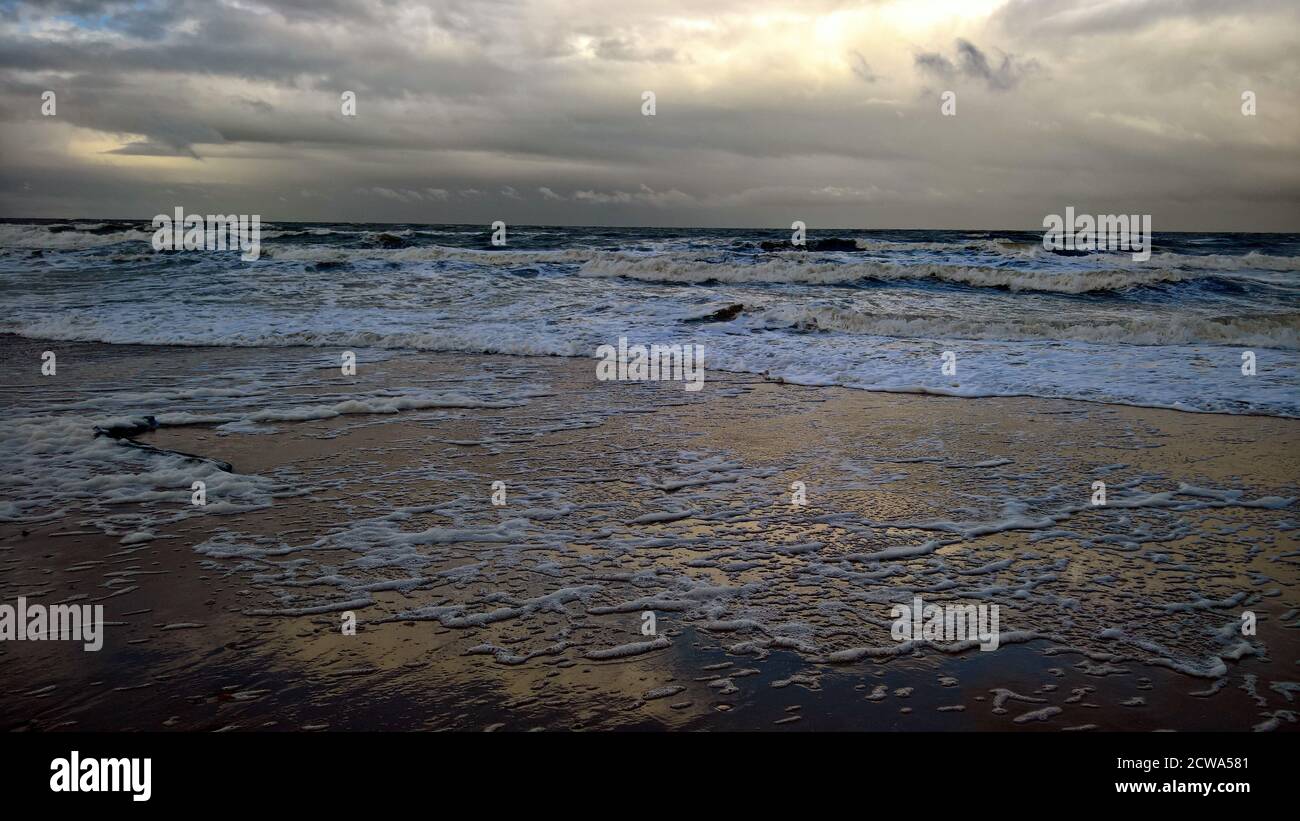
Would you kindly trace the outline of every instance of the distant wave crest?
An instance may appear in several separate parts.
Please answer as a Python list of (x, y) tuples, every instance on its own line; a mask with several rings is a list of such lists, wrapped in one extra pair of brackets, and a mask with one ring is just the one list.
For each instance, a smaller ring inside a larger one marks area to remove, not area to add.
[(1074, 294), (1102, 291), (1115, 291), (1138, 286), (1184, 281), (1190, 275), (1167, 269), (1112, 269), (1055, 271), (924, 263), (911, 265), (867, 260), (859, 262), (812, 261), (802, 258), (783, 256), (747, 264), (713, 263), (683, 255), (640, 257), (598, 254), (582, 266), (578, 274), (585, 277), (624, 277), (652, 282), (695, 283), (713, 282), (732, 283), (844, 284), (870, 279), (891, 281), (930, 279), (978, 287), (1002, 288), (1013, 291), (1035, 291)]

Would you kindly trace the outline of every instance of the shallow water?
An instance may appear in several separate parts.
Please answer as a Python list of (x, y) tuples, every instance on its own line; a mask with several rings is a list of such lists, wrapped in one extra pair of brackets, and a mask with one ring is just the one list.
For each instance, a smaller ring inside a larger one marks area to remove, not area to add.
[[(1, 645), (9, 726), (106, 728), (343, 727), (502, 729), (597, 727), (959, 729), (1293, 728), (1298, 623), (1293, 420), (1171, 413), (1073, 402), (903, 396), (786, 385), (718, 374), (696, 395), (675, 384), (597, 383), (589, 363), (553, 358), (459, 357), (360, 348), (356, 377), (339, 374), (337, 351), (308, 348), (162, 348), (59, 343), (59, 377), (39, 376), (39, 353), (51, 343), (2, 337), (6, 361), (31, 363), (0, 392), (6, 420), (4, 523), (0, 532), (0, 597), (104, 602), (112, 626), (101, 654), (77, 654), (57, 642)], [(906, 649), (890, 638), (890, 606), (921, 594), (927, 601), (998, 604), (1004, 643), (993, 653), (927, 642)], [(92, 434), (94, 425), (147, 414), (160, 426), (135, 438), (161, 453)], [(1257, 637), (1235, 630), (1245, 608), (1261, 615)], [(192, 480), (208, 482), (208, 506), (190, 505)], [(1108, 483), (1109, 505), (1089, 505), (1092, 481)], [(343, 611), (357, 614), (358, 635), (339, 635)], [(793, 481), (807, 483), (809, 505), (791, 505)], [(506, 505), (491, 504), (492, 481), (506, 481)], [(641, 635), (643, 613), (656, 614), (656, 637)], [(176, 452), (230, 462), (230, 470)]]

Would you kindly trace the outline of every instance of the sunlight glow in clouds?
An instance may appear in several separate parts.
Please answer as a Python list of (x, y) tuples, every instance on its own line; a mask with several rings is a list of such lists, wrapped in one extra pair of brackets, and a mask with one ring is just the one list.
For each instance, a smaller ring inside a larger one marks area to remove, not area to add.
[[(1091, 212), (1153, 212), (1165, 228), (1295, 228), (1300, 206), (1297, 5), (1285, 0), (1247, 0), (1228, 6), (1155, 0), (961, 0), (806, 3), (670, 0), (617, 8), (596, 0), (332, 2), (57, 0), (16, 4), (0, 16), (0, 214), (125, 216), (156, 213), (159, 193), (175, 186), (206, 185), (207, 206), (283, 219), (733, 225), (784, 225), (797, 216), (814, 225), (881, 227), (1026, 227), (1069, 202)], [(356, 193), (376, 190), (482, 191), (431, 202)], [(46, 88), (59, 94), (58, 117), (40, 117), (39, 96)], [(1240, 116), (1240, 94), (1247, 88), (1259, 95), (1259, 116)], [(940, 117), (939, 95), (949, 89), (959, 98), (958, 117)], [(358, 116), (340, 116), (339, 94), (357, 92)], [(657, 93), (657, 116), (640, 116), (641, 92)], [(643, 193), (674, 193), (671, 208)], [(834, 196), (845, 190), (873, 191), (870, 198)]]

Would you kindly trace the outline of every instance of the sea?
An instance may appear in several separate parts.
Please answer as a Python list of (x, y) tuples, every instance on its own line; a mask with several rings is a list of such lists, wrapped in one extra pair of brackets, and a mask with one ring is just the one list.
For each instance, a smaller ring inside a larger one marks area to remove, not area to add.
[[(0, 601), (104, 603), (105, 645), (92, 664), (39, 641), (6, 651), (0, 724), (12, 728), (522, 729), (610, 727), (900, 729), (1295, 729), (1296, 522), (1292, 421), (1300, 412), (1300, 234), (1155, 234), (1147, 261), (1122, 252), (1050, 252), (1037, 231), (812, 230), (798, 247), (787, 230), (507, 227), (502, 247), (489, 226), (263, 222), (257, 260), (229, 251), (155, 251), (148, 220), (8, 220), (0, 233)], [(893, 606), (920, 598), (1000, 607), (998, 652), (960, 641), (899, 642), (889, 626)], [(697, 344), (705, 360), (704, 386), (599, 381), (599, 347)], [(1125, 405), (1176, 409), (1187, 413), (1134, 412)]]
[(799, 248), (788, 230), (508, 226), (504, 246), (493, 246), (490, 226), (263, 222), (260, 259), (243, 262), (238, 251), (155, 252), (147, 220), (7, 220), (0, 225), (0, 332), (47, 340), (199, 346), (299, 346), (588, 357), (605, 344), (700, 344), (711, 371), (754, 373), (797, 384), (970, 397), (1036, 396), (1219, 413), (1295, 416), (1300, 413), (1300, 234), (1154, 233), (1150, 259), (1137, 262), (1129, 252), (1046, 251), (1040, 231), (810, 230)]

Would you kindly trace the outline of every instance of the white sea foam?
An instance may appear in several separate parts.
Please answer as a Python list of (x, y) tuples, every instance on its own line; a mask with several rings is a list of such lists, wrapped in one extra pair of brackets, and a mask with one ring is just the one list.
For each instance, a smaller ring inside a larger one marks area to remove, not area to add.
[(0, 248), (16, 248), (36, 250), (82, 250), (128, 242), (148, 243), (152, 236), (151, 232), (138, 229), (128, 229), (107, 233), (90, 233), (76, 230), (52, 231), (46, 225), (10, 224), (0, 223)]
[(809, 261), (799, 254), (788, 253), (774, 258), (749, 264), (705, 264), (698, 256), (672, 255), (633, 258), (614, 254), (598, 254), (582, 265), (578, 275), (591, 278), (622, 277), (651, 282), (684, 283), (765, 283), (823, 285), (847, 284), (866, 279), (899, 281), (929, 279), (971, 286), (1070, 294), (1120, 290), (1141, 285), (1182, 282), (1189, 275), (1166, 269), (1029, 270), (1009, 268), (927, 263), (912, 264), (872, 261), (853, 262), (833, 261)]
[[(1032, 395), (1213, 412), (1300, 416), (1294, 383), (1300, 370), (1300, 316), (1293, 258), (1255, 253), (1207, 256), (1163, 252), (1143, 266), (1111, 255), (1065, 257), (1028, 251), (1026, 242), (978, 236), (917, 243), (862, 238), (859, 252), (759, 251), (755, 244), (704, 236), (619, 242), (618, 251), (597, 245), (610, 239), (580, 235), (570, 247), (486, 249), (428, 245), (389, 249), (295, 242), (294, 234), (363, 243), (380, 233), (372, 228), (278, 226), (287, 239), (268, 244), (264, 258), (248, 268), (198, 256), (181, 265), (166, 255), (125, 253), (126, 245), (51, 252), (38, 259), (0, 253), (0, 330), (32, 338), (134, 344), (392, 349), (582, 357), (622, 336), (649, 341), (684, 339), (703, 346), (709, 371), (759, 373), (791, 383), (964, 397)], [(100, 235), (8, 223), (0, 232), (70, 243), (101, 243)], [(419, 243), (425, 233), (451, 242), (472, 229), (394, 230), (402, 241)], [(1244, 384), (1240, 368), (1244, 348), (1257, 354), (1259, 372)], [(947, 378), (935, 364), (944, 350), (958, 356), (957, 374)], [(304, 263), (332, 261), (343, 264), (304, 272)]]
[(1184, 313), (1150, 312), (1131, 317), (1120, 316), (1075, 318), (1037, 311), (1001, 319), (955, 315), (927, 317), (889, 314), (868, 314), (831, 306), (783, 302), (761, 309), (740, 321), (752, 327), (791, 328), (904, 338), (973, 339), (1008, 340), (1059, 339), (1118, 344), (1153, 345), (1178, 345), (1197, 344), (1254, 346), (1274, 348), (1300, 349), (1300, 312), (1250, 316), (1204, 317)]

